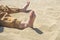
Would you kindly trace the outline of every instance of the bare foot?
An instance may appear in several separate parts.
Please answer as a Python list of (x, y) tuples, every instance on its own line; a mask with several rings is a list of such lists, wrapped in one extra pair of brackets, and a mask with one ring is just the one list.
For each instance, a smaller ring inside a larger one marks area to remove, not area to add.
[(30, 4), (30, 1), (28, 1), (27, 4)]
[(36, 16), (34, 11), (31, 11), (30, 13), (30, 17), (31, 19), (35, 19)]
[(29, 0), (27, 3), (23, 8), (24, 11), (26, 11), (30, 3)]
[(33, 24), (35, 20), (36, 16), (34, 11), (31, 11), (30, 14), (30, 18), (28, 22), (28, 26), (32, 28), (33, 28)]

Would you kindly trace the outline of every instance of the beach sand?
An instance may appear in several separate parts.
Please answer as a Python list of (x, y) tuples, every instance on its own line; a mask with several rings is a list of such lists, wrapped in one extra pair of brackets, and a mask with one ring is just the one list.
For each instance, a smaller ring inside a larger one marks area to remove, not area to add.
[[(36, 15), (37, 16), (35, 21), (34, 24), (34, 29), (30, 28), (27, 28), (23, 30), (20, 30), (12, 28), (0, 27), (0, 40), (60, 40), (60, 0), (30, 0), (30, 2), (31, 2), (29, 7), (27, 8), (30, 9), (31, 9), (35, 11)], [(4, 5), (8, 5), (9, 7), (13, 7), (22, 8), (25, 4), (27, 1), (28, 0), (0, 0), (0, 5), (3, 4)], [(23, 13), (21, 11), (19, 15), (19, 13), (13, 14), (11, 14), (11, 16), (17, 18), (19, 20), (21, 20), (26, 21), (29, 17), (29, 13)], [(23, 16), (23, 17), (22, 18), (22, 16)]]

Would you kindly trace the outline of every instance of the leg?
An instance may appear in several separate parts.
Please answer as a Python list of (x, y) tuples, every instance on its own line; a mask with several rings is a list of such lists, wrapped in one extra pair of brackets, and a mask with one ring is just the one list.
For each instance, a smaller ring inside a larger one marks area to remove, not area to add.
[(14, 13), (23, 12), (30, 12), (32, 10), (27, 10), (28, 6), (29, 6), (30, 2), (26, 2), (28, 3), (21, 9), (17, 8), (10, 8), (7, 6), (5, 7), (9, 10), (6, 12), (10, 13)]
[[(15, 19), (11, 17), (7, 17), (7, 19), (2, 20), (1, 25), (5, 27), (15, 28), (22, 29), (29, 27), (33, 28), (33, 24), (35, 20), (36, 16), (33, 10), (32, 12), (31, 10), (30, 15), (30, 16), (28, 20), (26, 21), (28, 22), (23, 22), (22, 24), (22, 22)], [(4, 22), (4, 20), (5, 20), (5, 21)]]
[(26, 21), (28, 22), (22, 23), (21, 22), (20, 28), (25, 28), (29, 27), (33, 28), (33, 24), (35, 20), (36, 16), (33, 10), (32, 12), (31, 10), (30, 15), (30, 16), (28, 20)]
[(30, 17), (29, 18), (26, 22), (22, 22), (17, 20), (13, 21), (12, 25), (14, 22), (14, 28), (23, 29), (29, 27), (33, 28), (33, 24), (35, 20), (36, 16), (34, 12), (35, 11), (31, 11), (30, 13)]

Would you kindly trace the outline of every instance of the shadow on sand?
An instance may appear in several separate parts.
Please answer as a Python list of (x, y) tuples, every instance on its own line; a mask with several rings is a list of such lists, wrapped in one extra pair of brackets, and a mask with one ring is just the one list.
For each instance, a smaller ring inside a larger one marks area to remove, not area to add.
[[(39, 34), (43, 34), (43, 33), (40, 29), (36, 28), (32, 28), (35, 32)], [(4, 27), (0, 26), (0, 33), (4, 31)]]
[(4, 31), (4, 27), (0, 26), (0, 33)]
[(36, 28), (32, 28), (33, 30), (39, 34), (43, 34), (43, 33), (40, 29)]

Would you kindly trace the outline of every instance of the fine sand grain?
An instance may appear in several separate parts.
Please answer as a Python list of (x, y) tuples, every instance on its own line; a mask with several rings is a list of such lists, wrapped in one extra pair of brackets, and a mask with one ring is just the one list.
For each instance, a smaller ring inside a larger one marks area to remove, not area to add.
[[(34, 24), (34, 29), (29, 28), (23, 29), (25, 30), (20, 30), (12, 28), (8, 28), (4, 27), (5, 28), (1, 27), (0, 28), (0, 40), (60, 40), (60, 0), (30, 0), (30, 2), (31, 2), (29, 7), (27, 8), (30, 9), (31, 9), (35, 11), (36, 15), (37, 16), (35, 21)], [(14, 7), (23, 8), (23, 7), (27, 1), (28, 0), (0, 0), (0, 5), (4, 4), (2, 5), (8, 5), (10, 7)], [(28, 13), (24, 14), (26, 13), (19, 13), (21, 14), (15, 13), (17, 14), (11, 14), (11, 16), (17, 18), (19, 20), (21, 20), (25, 21), (29, 18), (29, 14)], [(22, 18), (22, 16), (23, 16), (23, 17)], [(23, 20), (23, 19), (24, 19), (25, 20)]]

